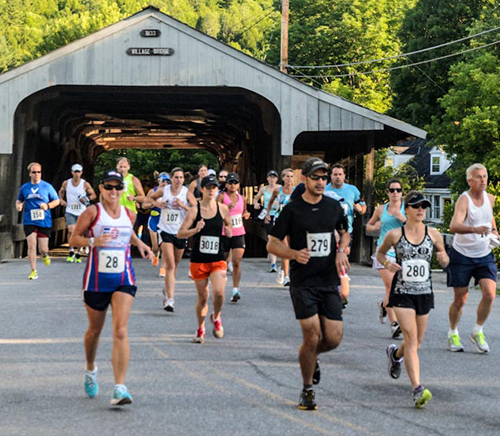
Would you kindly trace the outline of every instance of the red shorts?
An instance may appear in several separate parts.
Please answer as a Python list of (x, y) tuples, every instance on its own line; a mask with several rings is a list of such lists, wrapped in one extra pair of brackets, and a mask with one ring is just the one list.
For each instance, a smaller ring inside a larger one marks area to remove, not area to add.
[(208, 278), (211, 273), (219, 270), (223, 271), (227, 271), (227, 265), (226, 261), (221, 261), (206, 263), (190, 263), (190, 277), (194, 280), (203, 280)]

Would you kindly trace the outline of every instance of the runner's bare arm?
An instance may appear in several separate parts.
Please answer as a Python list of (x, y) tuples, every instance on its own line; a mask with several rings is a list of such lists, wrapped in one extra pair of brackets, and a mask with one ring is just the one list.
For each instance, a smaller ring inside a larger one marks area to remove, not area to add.
[(158, 201), (155, 201), (163, 196), (164, 189), (163, 188), (159, 188), (155, 191), (152, 189), (149, 191), (144, 202), (143, 201), (142, 207), (146, 209), (151, 208), (156, 206), (158, 207), (156, 203)]
[(396, 272), (401, 269), (401, 266), (395, 262), (389, 262), (385, 257), (390, 248), (394, 247), (399, 239), (401, 238), (402, 233), (401, 229), (395, 229), (388, 232), (385, 237), (384, 240), (377, 251), (376, 256), (377, 261), (387, 269), (392, 272)]
[(194, 196), (191, 192), (188, 191), (187, 196), (187, 200), (189, 204), (191, 207), (196, 206), (197, 202), (196, 198)]
[[(90, 237), (88, 235), (88, 231), (91, 225), (97, 217), (97, 207), (94, 205), (88, 207), (79, 217), (69, 242), (70, 246), (75, 247), (85, 247), (90, 245), (91, 241)], [(94, 238), (92, 246), (104, 246), (111, 238), (111, 234), (107, 234)]]
[(380, 220), (383, 211), (384, 205), (379, 205), (376, 209), (366, 226), (366, 231), (371, 232), (377, 231), (380, 230), (382, 224)]
[(280, 188), (276, 188), (273, 192), (273, 194), (272, 194), (268, 204), (268, 210), (265, 219), (264, 218), (265, 223), (269, 223), (271, 219), (271, 214), (270, 216), (271, 208), (269, 205), (273, 205), (273, 204), (275, 200), (278, 196), (280, 191)]
[(223, 221), (224, 221), (225, 235), (229, 238), (233, 237), (232, 236), (232, 226), (228, 208), (227, 205), (222, 204), (219, 206), (222, 213)]
[(462, 195), (458, 200), (456, 204), (454, 214), (450, 224), (450, 232), (460, 234), (476, 233), (477, 234), (486, 234), (490, 232), (489, 227), (485, 226), (471, 227), (473, 226), (467, 226), (463, 224), (468, 212), (468, 200), (466, 196)]
[(177, 236), (180, 239), (186, 239), (194, 235), (200, 231), (204, 227), (205, 223), (203, 219), (202, 219), (197, 223), (196, 227), (191, 229), (191, 227), (194, 222), (196, 218), (197, 212), (197, 208), (192, 207), (188, 212), (185, 218), (178, 231)]
[(268, 240), (267, 247), (266, 246), (268, 252), (277, 256), (283, 259), (291, 259), (295, 260), (299, 263), (303, 264), (307, 264), (310, 258), (310, 251), (306, 248), (299, 250), (294, 250), (289, 247), (281, 240), (275, 237), (270, 235)]
[(254, 196), (253, 203), (254, 208), (257, 210), (261, 208), (261, 205), (259, 201), (262, 196), (263, 195), (266, 188), (266, 186), (264, 186), (259, 189), (258, 193)]
[(440, 265), (444, 268), (448, 265), (450, 261), (445, 249), (444, 242), (442, 236), (439, 231), (433, 228), (428, 228), (429, 234), (434, 244), (436, 251), (436, 257)]
[(137, 177), (133, 176), (133, 183), (136, 194), (135, 198), (131, 199), (130, 197), (129, 200), (134, 201), (138, 201), (136, 202), (142, 203), (146, 198), (141, 182)]
[(84, 187), (85, 190), (88, 197), (90, 201), (94, 201), (97, 197), (97, 196), (94, 190), (90, 184), (91, 183), (85, 182)]
[(59, 196), (61, 201), (61, 205), (65, 208), (67, 204), (65, 200), (65, 196), (67, 184), (67, 180), (65, 180), (62, 184), (62, 185), (58, 193)]

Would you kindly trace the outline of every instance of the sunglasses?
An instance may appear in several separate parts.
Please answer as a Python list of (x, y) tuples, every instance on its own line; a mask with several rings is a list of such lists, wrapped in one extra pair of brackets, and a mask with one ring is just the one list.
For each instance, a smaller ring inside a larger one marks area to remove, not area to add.
[(327, 181), (329, 180), (329, 176), (327, 175), (322, 176), (316, 175), (311, 175), (308, 177), (314, 181), (323, 180), (323, 181)]
[(226, 182), (229, 184), (238, 184), (239, 182), (235, 180), (231, 180), (231, 181)]
[(402, 188), (390, 188), (387, 190), (391, 193), (397, 192), (400, 193), (402, 192)]
[(418, 209), (421, 208), (425, 210), (426, 208), (427, 210), (428, 204), (424, 203), (420, 203), (418, 204), (410, 205), (410, 207), (414, 209)]
[(41, 171), (32, 171), (31, 174), (41, 174)]
[(124, 189), (124, 185), (123, 184), (115, 185), (104, 184), (103, 187), (106, 191), (112, 191), (114, 188), (116, 191), (120, 191)]
[(81, 173), (81, 171), (79, 170), (73, 170), (73, 172), (77, 173)]
[(223, 179), (227, 178), (227, 176), (221, 175), (220, 174), (219, 178), (225, 178)]

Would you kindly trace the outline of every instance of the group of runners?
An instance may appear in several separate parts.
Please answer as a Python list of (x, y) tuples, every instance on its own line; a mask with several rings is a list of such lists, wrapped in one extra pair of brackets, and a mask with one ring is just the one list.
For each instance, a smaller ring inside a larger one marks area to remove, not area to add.
[[(196, 312), (197, 326), (193, 342), (205, 342), (205, 324), (209, 309), (209, 281), (212, 285), (212, 311), (209, 318), (215, 338), (224, 337), (222, 318), (229, 258), (232, 265), (233, 288), (230, 302), (240, 301), (241, 262), (245, 248), (245, 220), (250, 218), (237, 173), (222, 171), (218, 175), (204, 164), (200, 166), (197, 178), (186, 187), (184, 169), (178, 168), (157, 175), (157, 186), (146, 194), (139, 179), (129, 173), (130, 163), (127, 158), (120, 158), (115, 169), (105, 172), (100, 178), (97, 204), (90, 204), (97, 196), (89, 183), (82, 179), (82, 165), (72, 165), (72, 177), (64, 182), (59, 192), (42, 179), (42, 166), (32, 162), (28, 167), (30, 181), (21, 187), (16, 205), (23, 215), (32, 280), (38, 277), (36, 266), (37, 244), (45, 264), (49, 266), (48, 243), (52, 225), (50, 210), (61, 204), (65, 207), (70, 249), (67, 262), (81, 263), (81, 250), (88, 247), (89, 251), (83, 286), (83, 297), (89, 323), (84, 339), (86, 358), (84, 386), (88, 397), (98, 395), (96, 353), (108, 306), (112, 307), (113, 337), (112, 363), (115, 379), (111, 405), (131, 404), (132, 398), (124, 383), (130, 356), (127, 327), (132, 303), (137, 290), (130, 249), (131, 244), (136, 246), (143, 258), (151, 259), (154, 266), (163, 265), (165, 281), (163, 307), (168, 312), (175, 312), (175, 282), (178, 265), (191, 239), (190, 274), (197, 292)], [(490, 351), (482, 330), (495, 298), (497, 268), (490, 246), (499, 242), (493, 211), (494, 196), (487, 194), (487, 170), (482, 164), (474, 164), (466, 171), (469, 190), (460, 196), (449, 229), (456, 234), (449, 256), (438, 231), (425, 225), (426, 209), (432, 205), (420, 192), (412, 191), (403, 196), (402, 183), (394, 178), (387, 183), (388, 203), (377, 207), (366, 228), (381, 231), (373, 261), (386, 287), (385, 298), (378, 303), (381, 322), (391, 321), (391, 337), (404, 338), (400, 345), (390, 344), (386, 350), (389, 376), (396, 379), (400, 377), (403, 361), (410, 379), (415, 407), (423, 407), (432, 397), (431, 391), (421, 384), (418, 350), (424, 336), (429, 312), (434, 306), (431, 276), (432, 253), (443, 268), (447, 267), (448, 285), (454, 288), (455, 297), (449, 312), (448, 348), (455, 352), (465, 350), (457, 328), (467, 297), (470, 280), (473, 276), (483, 295), (477, 311), (477, 320), (469, 338), (481, 354)], [(260, 189), (253, 201), (254, 209), (261, 209), (259, 217), (267, 234), (270, 272), (278, 272), (278, 283), (289, 287), (295, 314), (304, 334), (298, 357), (304, 382), (299, 402), (299, 409), (313, 410), (317, 408), (313, 386), (322, 379), (318, 356), (339, 346), (343, 334), (342, 312), (348, 297), (341, 288), (341, 281), (350, 271), (349, 257), (355, 214), (366, 214), (366, 206), (357, 187), (345, 182), (346, 172), (341, 164), (330, 167), (320, 158), (310, 158), (302, 165), (299, 185), (294, 186), (294, 172), (289, 167), (281, 172), (282, 185), (278, 184), (278, 173), (273, 170), (267, 173), (267, 184)], [(152, 249), (139, 238), (135, 231), (137, 204), (151, 211), (148, 224)]]

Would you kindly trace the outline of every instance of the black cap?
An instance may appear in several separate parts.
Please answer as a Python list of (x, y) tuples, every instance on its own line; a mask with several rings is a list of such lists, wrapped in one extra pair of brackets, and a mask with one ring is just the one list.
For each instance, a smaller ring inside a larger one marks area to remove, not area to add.
[(239, 183), (239, 178), (238, 174), (234, 172), (230, 172), (227, 176), (226, 181), (226, 183), (230, 183), (231, 181), (235, 181)]
[(278, 173), (274, 170), (270, 170), (267, 174), (266, 178), (270, 176), (274, 176), (278, 178), (279, 177)]
[(328, 171), (328, 166), (322, 159), (315, 157), (306, 160), (302, 166), (302, 174), (305, 176), (309, 176), (319, 169), (323, 169), (327, 171)]
[(113, 180), (119, 181), (119, 182), (123, 183), (123, 175), (115, 170), (110, 170), (105, 172), (104, 172), (101, 177), (101, 182), (104, 183)]
[(426, 204), (429, 208), (433, 206), (432, 205), (430, 201), (423, 196), (423, 194), (419, 193), (415, 193), (407, 200), (406, 205), (410, 206), (415, 205), (422, 204)]
[(206, 176), (202, 179), (201, 183), (201, 187), (214, 186), (215, 186), (219, 187), (219, 183), (217, 178), (216, 176), (211, 174), (211, 175)]

